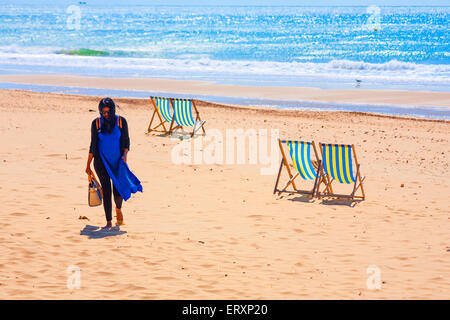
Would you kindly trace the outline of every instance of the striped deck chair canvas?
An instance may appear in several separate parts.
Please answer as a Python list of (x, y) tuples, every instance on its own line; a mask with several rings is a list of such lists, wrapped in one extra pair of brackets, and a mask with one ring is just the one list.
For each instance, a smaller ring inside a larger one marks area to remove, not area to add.
[[(358, 199), (365, 200), (365, 195), (363, 185), (364, 178), (361, 178), (360, 170), (360, 166), (357, 161), (355, 149), (354, 145), (334, 144), (328, 144), (320, 143), (320, 147), (322, 155), (323, 163), (322, 169), (323, 179), (320, 181), (317, 193), (319, 197), (327, 196), (336, 198), (349, 199), (353, 200)], [(336, 181), (341, 184), (353, 185), (353, 191), (348, 195), (334, 193), (332, 183)], [(320, 186), (323, 182), (325, 186), (324, 190), (320, 192)], [(361, 195), (356, 195), (357, 190), (361, 188)], [(354, 174), (354, 168), (356, 168), (356, 174)]]
[[(158, 132), (162, 132), (168, 134), (170, 133), (170, 128), (173, 122), (173, 116), (170, 111), (170, 98), (156, 97), (150, 97), (154, 110), (148, 129), (147, 133), (154, 131)], [(153, 121), (155, 120), (155, 126), (152, 127)], [(155, 115), (158, 117), (155, 119)], [(167, 124), (168, 128), (165, 128)]]
[[(278, 174), (274, 190), (274, 195), (277, 191), (279, 196), (283, 192), (305, 194), (312, 198), (315, 194), (319, 179), (320, 179), (320, 170), (321, 162), (318, 157), (314, 142), (310, 142), (287, 140), (279, 140), (279, 145), (282, 157)], [(306, 181), (314, 181), (312, 189), (306, 190), (299, 189), (294, 180), (299, 177)], [(283, 167), (286, 168), (289, 178), (288, 182), (286, 184), (282, 189), (278, 189), (279, 180)], [(292, 165), (295, 169), (295, 174), (292, 174), (291, 167), (284, 151), (283, 144), (286, 144), (289, 150), (290, 159), (292, 160)], [(316, 160), (312, 160), (311, 153), (311, 148), (314, 152)], [(293, 190), (287, 188), (292, 185)]]
[[(170, 130), (171, 132), (176, 129), (180, 127), (183, 131), (185, 127), (193, 127), (191, 134), (190, 132), (191, 137), (201, 128), (205, 134), (204, 124), (205, 122), (200, 119), (200, 116), (194, 101), (190, 99), (182, 99), (174, 98), (172, 100), (174, 111), (174, 117), (176, 124), (175, 128), (171, 126)], [(193, 117), (192, 112), (194, 108), (195, 114), (195, 118)]]

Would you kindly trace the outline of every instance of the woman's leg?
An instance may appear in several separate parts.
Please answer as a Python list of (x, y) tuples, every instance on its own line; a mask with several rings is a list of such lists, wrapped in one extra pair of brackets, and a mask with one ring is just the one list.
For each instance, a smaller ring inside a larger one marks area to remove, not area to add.
[(124, 225), (122, 212), (121, 210), (123, 198), (122, 198), (117, 190), (113, 183), (113, 191), (114, 199), (116, 207), (116, 212), (117, 224), (119, 225)]
[(110, 178), (106, 169), (101, 159), (94, 158), (94, 167), (101, 184), (103, 191), (103, 203), (106, 219), (109, 224), (112, 219), (112, 202), (111, 195), (112, 197), (111, 183)]
[(113, 191), (114, 199), (116, 207), (116, 208), (121, 209), (122, 205), (123, 199), (113, 184)]

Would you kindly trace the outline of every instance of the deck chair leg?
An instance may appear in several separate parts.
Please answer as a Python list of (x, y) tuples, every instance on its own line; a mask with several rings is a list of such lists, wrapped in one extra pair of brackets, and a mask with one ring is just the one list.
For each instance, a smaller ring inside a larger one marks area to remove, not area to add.
[(205, 120), (201, 126), (202, 130), (204, 135), (206, 135), (206, 130), (205, 132), (204, 123), (206, 122)]
[(365, 177), (361, 179), (360, 174), (359, 176), (360, 183), (359, 185), (361, 189), (362, 197), (364, 200), (365, 198), (365, 193), (363, 187), (363, 182), (365, 179)]
[[(365, 179), (361, 179), (361, 175), (359, 171), (359, 165), (356, 154), (355, 146), (353, 145), (351, 145), (352, 151), (353, 151), (353, 155), (355, 160), (355, 164), (358, 166), (357, 179), (359, 179), (360, 184), (359, 182), (361, 188), (362, 198), (365, 199), (365, 194), (363, 186), (363, 180)], [(356, 193), (356, 190), (355, 191)]]
[[(325, 179), (325, 188), (322, 192), (323, 196), (324, 194), (325, 196), (334, 193), (331, 191), (330, 193), (331, 188), (331, 184), (334, 180), (335, 179), (328, 180), (328, 178)], [(327, 193), (324, 192), (327, 191)], [(326, 175), (324, 176), (326, 177)]]
[(333, 189), (331, 185), (334, 180), (334, 179), (331, 178), (331, 180), (326, 174), (325, 179), (327, 182), (327, 189), (326, 187), (327, 192), (331, 194), (333, 193)]
[(191, 134), (191, 138), (193, 137), (196, 131), (196, 129), (198, 122), (198, 120), (199, 116), (197, 111), (196, 118), (194, 125), (193, 130)]
[(195, 134), (195, 133), (199, 128), (197, 130), (197, 125), (198, 123), (196, 119), (193, 129), (193, 130), (191, 134), (191, 139)]
[(172, 135), (173, 128), (173, 124), (175, 119), (175, 109), (173, 105), (173, 99), (171, 98), (170, 97), (169, 102), (172, 106), (173, 114), (172, 119), (170, 123), (169, 130), (167, 132), (168, 135)]
[(277, 177), (276, 182), (273, 193), (274, 194), (276, 193), (278, 184), (279, 182), (280, 177), (282, 168), (283, 166), (283, 160), (281, 160), (280, 165), (280, 166)]
[(162, 120), (161, 121), (159, 124), (152, 128), (151, 127), (149, 132), (148, 130), (148, 133), (152, 131), (157, 131), (156, 129), (162, 126), (163, 128), (163, 130), (158, 132), (164, 132), (166, 135), (168, 132), (165, 127), (164, 124), (168, 121)]
[(321, 166), (321, 160), (318, 161), (318, 166), (316, 174), (316, 176), (311, 196), (314, 197), (316, 193), (316, 190), (318, 186), (318, 181), (320, 181)]
[[(289, 165), (286, 159), (287, 159), (280, 139), (278, 139), (280, 150), (282, 154), (282, 159), (286, 168), (290, 179), (292, 179), (293, 176), (289, 167)], [(292, 183), (295, 191), (297, 188), (294, 181), (292, 181)]]
[(172, 135), (172, 133), (174, 129), (173, 130), (173, 125), (175, 117), (175, 115), (174, 115), (170, 124), (169, 130), (168, 133), (170, 135)]
[[(351, 192), (351, 197), (352, 201), (354, 200), (354, 196), (357, 188), (357, 185), (358, 179), (355, 179), (354, 187), (352, 193)], [(357, 178), (359, 173), (359, 169), (360, 167), (358, 163), (357, 168), (356, 176)]]
[(205, 122), (206, 121), (200, 121), (200, 124), (197, 128), (197, 123), (195, 124), (192, 136), (199, 130), (202, 128), (204, 129), (203, 126)]
[[(299, 176), (299, 173), (298, 173), (290, 179), (286, 185), (280, 192), (280, 193), (285, 191), (289, 186), (292, 182), (293, 185), (295, 179)], [(296, 188), (295, 190), (297, 190)]]
[(199, 114), (198, 110), (195, 103), (195, 100), (191, 100), (192, 102), (192, 104), (196, 113), (196, 123), (197, 121), (204, 122), (201, 125), (202, 130), (204, 135), (206, 134), (206, 132), (203, 126), (206, 121), (202, 121)]
[(154, 110), (151, 120), (149, 124), (147, 133), (149, 133), (153, 130), (151, 130), (151, 125), (153, 121), (156, 111)]
[(191, 137), (193, 137), (197, 131), (201, 128), (202, 129), (204, 134), (206, 133), (204, 128), (203, 126), (206, 121), (202, 121), (200, 118), (198, 111), (196, 117), (196, 118), (192, 134), (191, 133)]
[(365, 177), (363, 177), (357, 186), (355, 192), (356, 194), (356, 190), (357, 192), (359, 188), (362, 187), (362, 182), (364, 181)]

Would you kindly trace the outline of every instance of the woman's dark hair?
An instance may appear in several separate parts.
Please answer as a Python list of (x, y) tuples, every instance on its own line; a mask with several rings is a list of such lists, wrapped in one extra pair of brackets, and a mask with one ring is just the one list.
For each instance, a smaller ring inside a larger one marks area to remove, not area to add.
[(110, 115), (113, 114), (115, 114), (115, 108), (116, 106), (114, 102), (111, 98), (107, 97), (105, 98), (103, 98), (100, 102), (98, 108), (100, 115), (102, 112), (103, 108), (108, 107), (110, 110)]
[[(111, 98), (107, 97), (101, 100), (98, 107), (99, 112), (102, 119), (103, 124), (101, 128), (101, 132), (106, 132), (111, 133), (115, 125), (116, 119), (115, 114), (115, 110), (116, 106), (114, 102)], [(104, 107), (108, 107), (110, 110), (108, 119), (107, 119), (103, 116), (102, 111)]]

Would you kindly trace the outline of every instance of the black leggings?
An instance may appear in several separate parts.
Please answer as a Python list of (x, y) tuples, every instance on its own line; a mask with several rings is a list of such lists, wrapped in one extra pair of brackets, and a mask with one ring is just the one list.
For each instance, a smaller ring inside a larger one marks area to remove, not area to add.
[[(101, 158), (94, 158), (94, 167), (98, 177), (103, 190), (103, 204), (106, 218), (107, 222), (112, 220), (112, 210), (111, 187), (111, 183), (109, 175), (105, 167)], [(115, 201), (116, 208), (121, 208), (123, 199), (122, 198), (113, 184), (114, 203)]]

